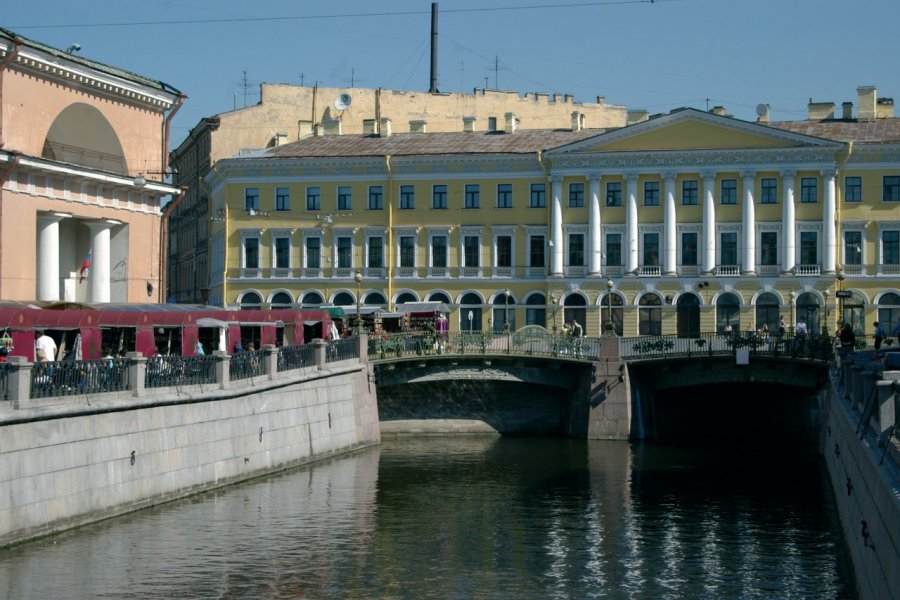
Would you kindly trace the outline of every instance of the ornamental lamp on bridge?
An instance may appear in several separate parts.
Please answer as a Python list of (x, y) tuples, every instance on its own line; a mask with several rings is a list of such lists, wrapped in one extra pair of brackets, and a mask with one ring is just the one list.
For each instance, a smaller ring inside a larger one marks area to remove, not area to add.
[(355, 274), (355, 280), (357, 289), (356, 300), (356, 323), (355, 332), (357, 336), (362, 335), (361, 306), (361, 295), (360, 295), (362, 276), (361, 272), (358, 269)]
[(559, 300), (558, 296), (554, 293), (550, 295), (550, 299), (553, 309), (553, 318), (552, 331), (554, 335), (557, 333), (557, 308)]
[(844, 270), (840, 269), (837, 273), (836, 277), (837, 279), (837, 289), (836, 296), (839, 300), (839, 304), (838, 308), (839, 312), (839, 321), (844, 322), (844, 313), (843, 306), (844, 298), (847, 297), (843, 289), (843, 283), (846, 277)]
[(504, 332), (508, 334), (509, 332), (509, 320), (508, 315), (509, 305), (509, 301), (511, 293), (509, 289), (506, 289), (503, 293), (505, 300), (504, 323)]
[(825, 320), (822, 326), (822, 331), (824, 335), (828, 335), (830, 326), (829, 317), (829, 298), (831, 293), (829, 289), (826, 288), (823, 292), (825, 312)]
[(791, 326), (791, 332), (795, 331), (795, 299), (796, 295), (794, 290), (791, 290), (789, 294), (791, 310), (791, 316), (790, 320)]
[(604, 326), (606, 335), (614, 335), (615, 331), (612, 313), (612, 291), (614, 286), (614, 282), (611, 279), (606, 281), (607, 293), (607, 310), (608, 308), (607, 320)]

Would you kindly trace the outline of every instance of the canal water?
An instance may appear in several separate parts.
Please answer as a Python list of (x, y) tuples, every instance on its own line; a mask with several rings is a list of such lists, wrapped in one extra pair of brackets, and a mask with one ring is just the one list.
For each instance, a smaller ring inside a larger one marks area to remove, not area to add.
[(689, 599), (694, 598), (854, 598), (854, 586), (830, 490), (817, 456), (806, 446), (777, 446), (768, 441), (745, 445), (735, 442), (712, 448), (608, 442), (488, 437), (422, 437), (387, 439), (381, 446), (140, 512), (0, 552), (0, 597), (9, 599), (100, 598), (178, 599), (183, 598), (517, 598)]

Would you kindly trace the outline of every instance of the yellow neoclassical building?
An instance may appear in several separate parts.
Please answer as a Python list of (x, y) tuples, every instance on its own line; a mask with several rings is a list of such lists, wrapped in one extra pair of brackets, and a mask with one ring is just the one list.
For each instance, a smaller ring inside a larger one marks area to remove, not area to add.
[(870, 333), (876, 319), (889, 329), (900, 323), (900, 128), (889, 99), (878, 99), (874, 88), (861, 88), (855, 116), (845, 107), (841, 118), (811, 103), (809, 120), (791, 122), (746, 122), (715, 112), (681, 109), (620, 128), (584, 129), (575, 114), (568, 129), (520, 130), (512, 119), (502, 131), (392, 134), (388, 123), (379, 134), (312, 137), (244, 157), (220, 161), (206, 179), (211, 191), (210, 300), (223, 305), (377, 305), (390, 312), (404, 302), (441, 301), (451, 306), (450, 329), (501, 330), (535, 323), (554, 329), (575, 318), (591, 336), (611, 327), (620, 335), (693, 334), (730, 328), (740, 330), (805, 321), (810, 330), (833, 329), (841, 315), (860, 332)]

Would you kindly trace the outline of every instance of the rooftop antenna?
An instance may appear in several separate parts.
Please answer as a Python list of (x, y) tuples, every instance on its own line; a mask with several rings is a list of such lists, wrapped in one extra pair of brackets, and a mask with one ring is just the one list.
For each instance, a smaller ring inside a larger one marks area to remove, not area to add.
[(431, 5), (431, 55), (430, 82), (429, 93), (439, 93), (437, 82), (437, 55), (438, 33), (438, 3), (434, 2)]

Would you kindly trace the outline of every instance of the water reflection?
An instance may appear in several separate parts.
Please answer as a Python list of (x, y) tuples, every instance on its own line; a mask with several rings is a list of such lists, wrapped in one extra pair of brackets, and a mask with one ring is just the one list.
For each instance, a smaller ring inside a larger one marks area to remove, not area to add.
[(816, 459), (783, 449), (772, 463), (757, 453), (691, 450), (620, 443), (473, 437), (386, 440), (382, 447), (132, 515), (0, 553), (0, 594), (7, 598), (332, 598), (689, 598), (847, 598), (853, 595), (837, 524)]

